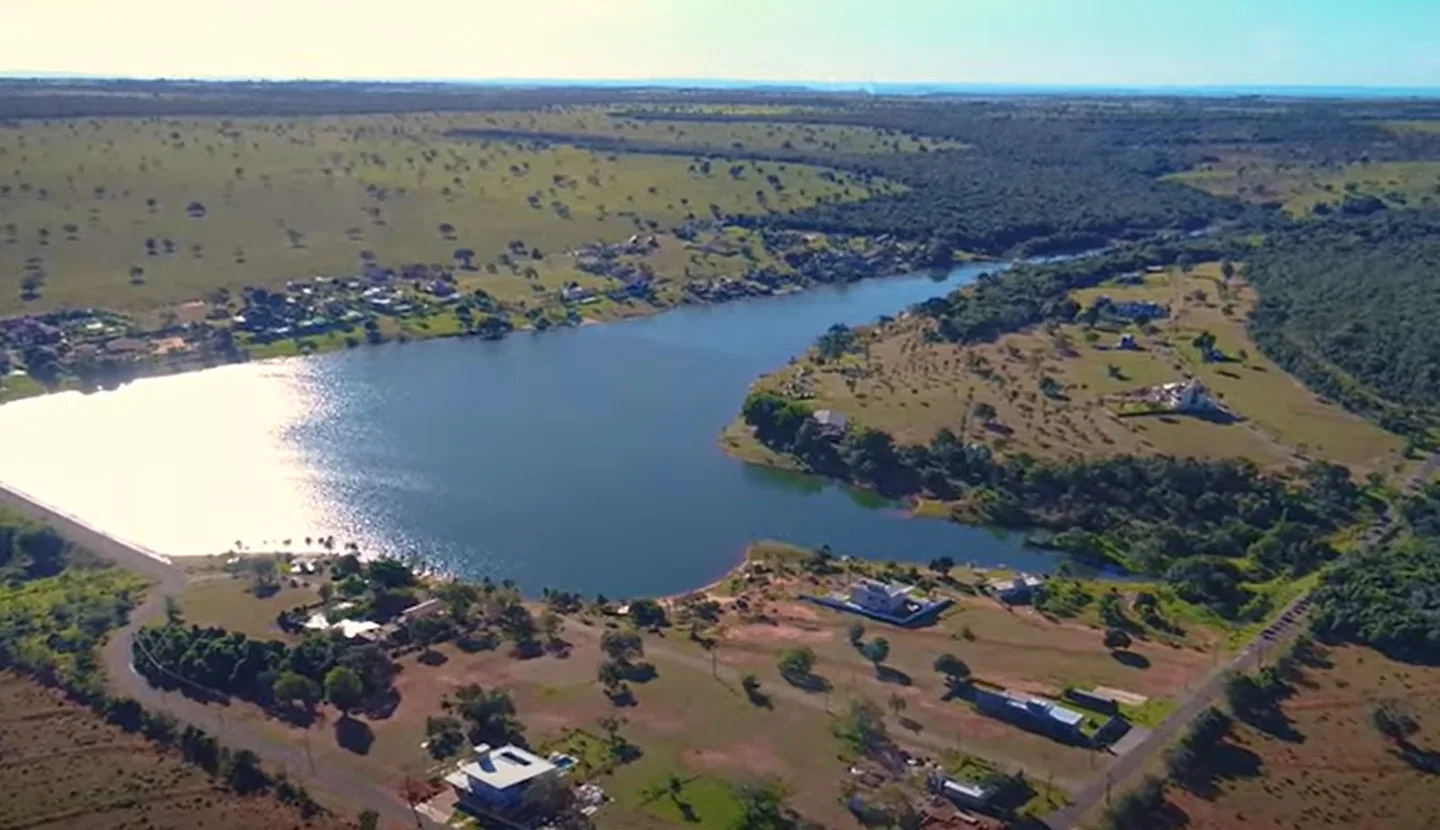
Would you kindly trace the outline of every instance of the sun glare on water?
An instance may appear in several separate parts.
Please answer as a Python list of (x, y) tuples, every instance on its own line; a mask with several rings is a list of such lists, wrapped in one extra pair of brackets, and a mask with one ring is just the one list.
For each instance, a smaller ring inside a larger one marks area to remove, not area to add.
[(241, 543), (246, 551), (305, 550), (305, 538), (335, 535), (337, 544), (355, 540), (355, 526), (318, 486), (318, 474), (292, 438), (295, 430), (323, 414), (325, 405), (303, 360), (222, 367), (178, 376), (140, 380), (117, 391), (84, 395), (74, 392), (37, 397), (0, 407), (0, 483), (120, 538), (172, 556), (222, 553)]

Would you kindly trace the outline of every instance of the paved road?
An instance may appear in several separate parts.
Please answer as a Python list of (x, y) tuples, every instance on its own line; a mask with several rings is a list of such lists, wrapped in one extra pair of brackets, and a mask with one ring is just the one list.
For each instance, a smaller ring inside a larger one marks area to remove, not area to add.
[[(145, 602), (133, 610), (127, 625), (110, 636), (102, 650), (102, 659), (111, 691), (134, 698), (148, 708), (165, 711), (180, 720), (212, 733), (226, 746), (254, 751), (271, 772), (282, 770), (295, 780), (334, 796), (357, 812), (370, 807), (389, 822), (411, 827), (417, 823), (411, 811), (397, 793), (373, 784), (343, 769), (312, 765), (303, 747), (271, 739), (224, 717), (225, 705), (205, 705), (176, 692), (164, 692), (153, 687), (135, 672), (130, 660), (135, 633), (164, 611), (166, 597), (178, 595), (190, 581), (186, 573), (166, 558), (108, 536), (75, 517), (32, 500), (21, 493), (0, 486), (0, 505), (33, 519), (47, 523), (70, 542), (155, 580)], [(445, 826), (422, 818), (422, 827), (436, 830)], [(316, 740), (329, 740), (317, 734)]]
[[(1272, 646), (1294, 634), (1308, 614), (1310, 599), (1308, 594), (1294, 599), (1281, 613), (1274, 623), (1255, 637), (1227, 664), (1209, 675), (1205, 681), (1185, 698), (1173, 713), (1142, 742), (1110, 764), (1104, 776), (1075, 795), (1070, 806), (1044, 817), (1051, 830), (1068, 830), (1075, 827), (1104, 800), (1107, 791), (1123, 792), (1128, 781), (1149, 763), (1153, 755), (1173, 742), (1195, 717), (1222, 695), (1226, 678), (1230, 673), (1252, 671)], [(1440, 453), (1430, 454), (1408, 477), (1402, 488), (1408, 495), (1432, 479), (1440, 468)], [(1362, 545), (1374, 545), (1381, 541), (1395, 519), (1388, 510), (1361, 538)]]

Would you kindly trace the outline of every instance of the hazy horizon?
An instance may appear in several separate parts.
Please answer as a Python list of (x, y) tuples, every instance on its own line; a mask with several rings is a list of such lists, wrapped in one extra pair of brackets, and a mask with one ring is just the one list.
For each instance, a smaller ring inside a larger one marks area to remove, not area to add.
[(434, 0), (397, 7), (374, 0), (356, 0), (341, 7), (318, 0), (258, 0), (242, 5), (211, 0), (9, 0), (0, 6), (0, 28), (7, 32), (7, 75), (249, 80), (315, 79), (414, 82), (737, 83), (771, 85), (879, 84), (1137, 88), (1240, 87), (1436, 88), (1440, 77), (1440, 3), (1406, 0), (1317, 4), (1295, 0), (1180, 0), (1158, 5), (1135, 0), (971, 0), (941, 4), (920, 0), (735, 0), (722, 9), (688, 0), (529, 0), (524, 4)]

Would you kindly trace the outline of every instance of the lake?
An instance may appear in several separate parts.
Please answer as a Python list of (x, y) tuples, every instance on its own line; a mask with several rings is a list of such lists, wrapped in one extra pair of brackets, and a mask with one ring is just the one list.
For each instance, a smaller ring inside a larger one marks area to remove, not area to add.
[(1023, 547), (1021, 536), (915, 518), (846, 487), (742, 464), (722, 454), (715, 439), (736, 414), (751, 381), (801, 352), (832, 323), (863, 324), (974, 279), (986, 266), (965, 266), (945, 277), (903, 276), (815, 289), (787, 296), (681, 309), (633, 321), (489, 341), (453, 339), (357, 349), (313, 357), (247, 364), (138, 381), (112, 393), (51, 395), (0, 407), (0, 481), (128, 541), (171, 555), (219, 553), (241, 542), (246, 550), (306, 549), (305, 536), (333, 535), (368, 552), (415, 555), (448, 572), (513, 579), (528, 593), (551, 587), (622, 597), (676, 593), (709, 583), (734, 566), (751, 539), (772, 538), (869, 557), (926, 562), (937, 556), (1041, 571), (1052, 567), (1055, 556)]

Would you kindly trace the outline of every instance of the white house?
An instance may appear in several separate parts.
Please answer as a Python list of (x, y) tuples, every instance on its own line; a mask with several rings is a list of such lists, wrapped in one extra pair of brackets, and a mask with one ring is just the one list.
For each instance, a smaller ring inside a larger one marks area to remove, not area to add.
[(557, 770), (555, 764), (513, 744), (493, 749), (487, 743), (474, 748), (475, 759), (444, 778), (454, 790), (462, 803), (483, 810), (492, 808), (513, 806), (519, 802), (528, 786), (537, 778)]
[(902, 612), (909, 599), (910, 586), (902, 584), (888, 584), (863, 577), (851, 586), (850, 602), (869, 611), (893, 615)]

